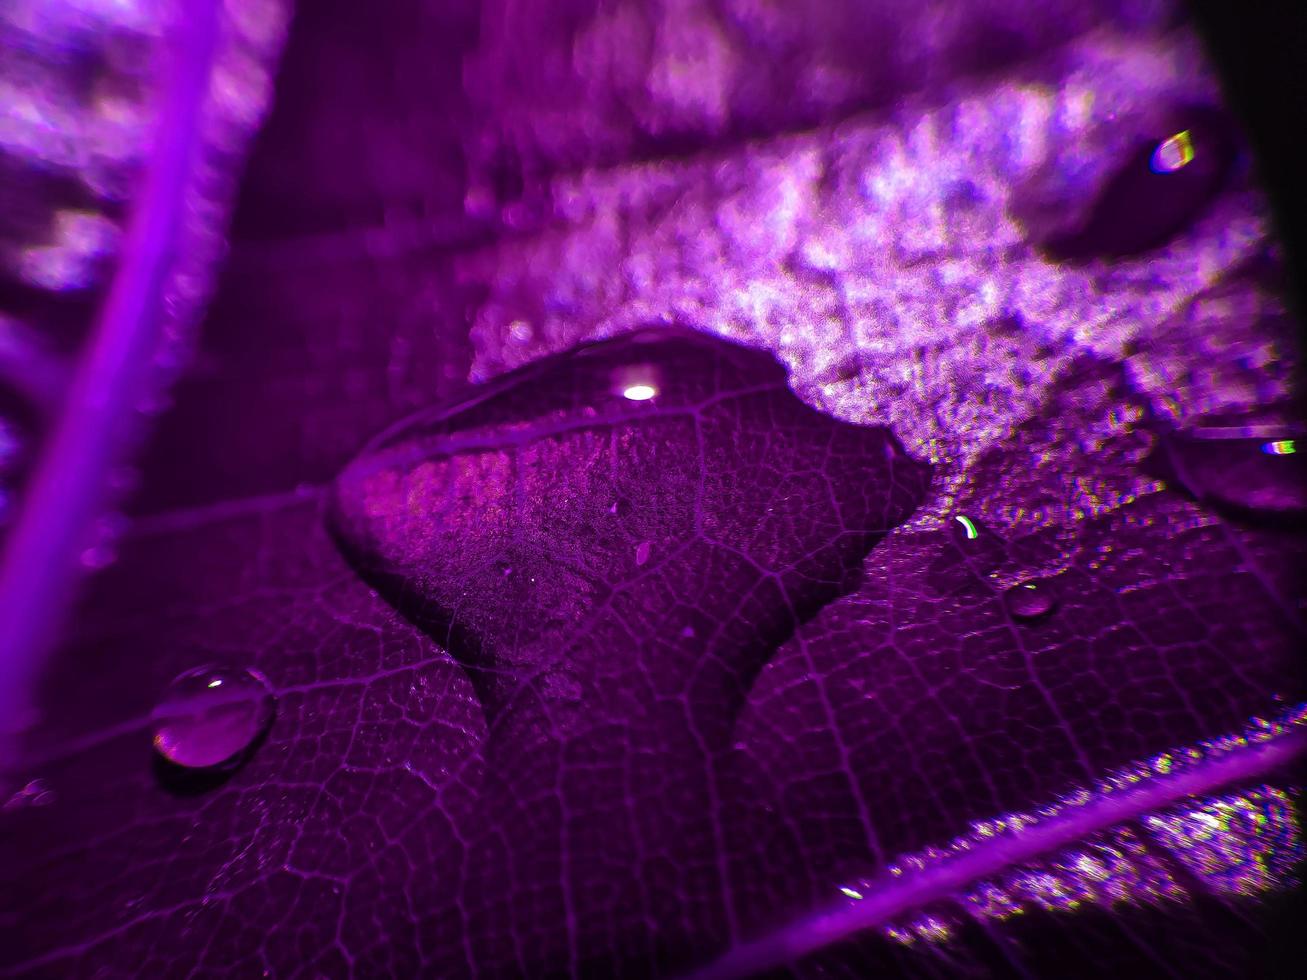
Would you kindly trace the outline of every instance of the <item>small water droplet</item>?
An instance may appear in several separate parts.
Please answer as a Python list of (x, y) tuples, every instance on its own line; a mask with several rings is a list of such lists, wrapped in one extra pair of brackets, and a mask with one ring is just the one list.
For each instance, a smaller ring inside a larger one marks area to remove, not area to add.
[(266, 679), (254, 670), (209, 665), (188, 671), (178, 676), (168, 687), (152, 716), (154, 748), (168, 761), (185, 768), (206, 768), (239, 761), (247, 749), (263, 734), (273, 718), (274, 698)]
[(1031, 580), (1017, 585), (1007, 590), (1004, 595), (1004, 601), (1010, 613), (1016, 618), (1026, 620), (1036, 619), (1048, 614), (1054, 609), (1056, 602), (1052, 589), (1046, 582)]
[(642, 542), (636, 547), (635, 554), (635, 562), (637, 566), (642, 566), (647, 563), (650, 557), (652, 548), (652, 542), (646, 540)]

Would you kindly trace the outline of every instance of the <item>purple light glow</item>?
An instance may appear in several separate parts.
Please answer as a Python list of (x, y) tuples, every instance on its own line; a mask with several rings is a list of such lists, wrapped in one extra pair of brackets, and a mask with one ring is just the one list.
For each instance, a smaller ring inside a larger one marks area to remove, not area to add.
[[(1298, 768), (1307, 749), (1302, 668), (1307, 497), (1297, 342), (1258, 170), (1189, 18), (1172, 0), (726, 0), (301, 2), (279, 63), (288, 3), (221, 0), (203, 21), (185, 0), (11, 0), (1, 10), (0, 77), (0, 706), (34, 702), (21, 743), (0, 748), (0, 862), (18, 887), (0, 889), (3, 975), (731, 976), (782, 966), (801, 976), (1265, 974), (1264, 932), (1304, 853)], [(178, 14), (212, 46), (184, 67), (188, 86), (162, 85)], [(41, 643), (69, 620), (33, 700)], [(60, 585), (85, 581), (72, 617), (60, 615)], [(148, 420), (157, 438), (128, 468)]]
[[(104, 2), (93, 0), (52, 4), (19, 0), (0, 13), (0, 51), (15, 53), (0, 68), (0, 147), (15, 181), (3, 208), (18, 218), (0, 230), (0, 262), (42, 298), (19, 303), (14, 324), (0, 311), (0, 410), (34, 418), (40, 434), (0, 558), (0, 774), (18, 759), (13, 743), (37, 716), (32, 693), (46, 657), (57, 642), (69, 601), (82, 575), (112, 561), (114, 536), (128, 522), (115, 511), (132, 476), (127, 463), (140, 442), (145, 420), (179, 372), (221, 248), (225, 212), (235, 187), (231, 174), (270, 94), (270, 80), (262, 65), (278, 48), (285, 20), (276, 0), (240, 0), (232, 3)], [(92, 323), (80, 314), (86, 294), (98, 301)], [(12, 372), (17, 399), (4, 389)]]

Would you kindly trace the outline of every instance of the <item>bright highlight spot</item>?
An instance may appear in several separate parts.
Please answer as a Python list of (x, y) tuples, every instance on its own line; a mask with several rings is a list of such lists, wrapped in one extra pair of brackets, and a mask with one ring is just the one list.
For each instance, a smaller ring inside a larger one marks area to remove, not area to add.
[(634, 384), (625, 388), (622, 395), (629, 400), (642, 401), (651, 399), (657, 395), (657, 389), (651, 385), (645, 384)]
[(976, 539), (978, 536), (978, 531), (973, 522), (968, 518), (964, 516), (958, 516), (954, 519), (963, 526), (968, 540)]
[(1159, 143), (1152, 156), (1150, 167), (1156, 173), (1169, 173), (1179, 170), (1194, 159), (1194, 151), (1190, 131), (1184, 130)]
[(1273, 455), (1288, 455), (1296, 453), (1296, 449), (1294, 440), (1278, 440), (1265, 443), (1262, 448), (1265, 453)]
[(862, 899), (864, 895), (850, 887), (841, 886), (839, 890), (845, 895), (851, 898), (858, 899)]
[(212, 680), (207, 684), (207, 688), (215, 688), (221, 686), (223, 680), (216, 678)]

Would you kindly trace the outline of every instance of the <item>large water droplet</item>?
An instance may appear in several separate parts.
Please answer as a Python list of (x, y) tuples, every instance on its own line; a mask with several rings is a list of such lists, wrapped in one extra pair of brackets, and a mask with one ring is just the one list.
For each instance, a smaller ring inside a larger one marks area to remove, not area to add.
[[(503, 917), (538, 917), (539, 895), (569, 890), (574, 921), (616, 923), (635, 959), (657, 957), (644, 908), (675, 907), (687, 922), (708, 922), (717, 915), (676, 876), (650, 881), (640, 856), (661, 853), (670, 868), (706, 866), (715, 835), (697, 829), (713, 816), (707, 760), (727, 750), (752, 680), (800, 624), (854, 584), (868, 551), (913, 511), (928, 490), (930, 467), (911, 458), (886, 430), (842, 423), (798, 401), (783, 368), (770, 354), (674, 327), (647, 329), (539, 361), (478, 388), (457, 404), (422, 412), (387, 430), (342, 472), (332, 487), (327, 515), (332, 532), (353, 567), (464, 665), (490, 726), (482, 754), (488, 776), (475, 812), (466, 819), (479, 855), (461, 892), (470, 898), (469, 933), (486, 936)], [(533, 958), (535, 974), (574, 972), (565, 929)], [(570, 836), (599, 858), (539, 862)], [(600, 801), (626, 799), (639, 792), (639, 821), (616, 819)], [(642, 902), (614, 912), (613, 894), (642, 896)], [(675, 943), (688, 950), (702, 944), (689, 934)], [(543, 786), (556, 806), (535, 806)]]
[(152, 716), (154, 746), (163, 758), (176, 765), (188, 768), (204, 768), (237, 763), (267, 728), (273, 717), (274, 697), (265, 677), (252, 669), (204, 666), (181, 674), (168, 687)]
[(1281, 426), (1250, 424), (1209, 425), (1162, 436), (1151, 462), (1161, 476), (1203, 503), (1236, 516), (1276, 519), (1307, 517), (1307, 448), (1295, 432)]
[(790, 631), (792, 610), (823, 603), (876, 540), (911, 511), (926, 489), (930, 469), (906, 455), (885, 430), (839, 423), (795, 399), (783, 367), (770, 355), (682, 329), (649, 328), (539, 361), (483, 386), (455, 404), (425, 411), (383, 432), (341, 475), (334, 486), (328, 515), (333, 533), (358, 571), (469, 665), (483, 698), (500, 705), (516, 684), (560, 658), (612, 663), (615, 656), (557, 644), (560, 632), (589, 637), (593, 619), (624, 618), (620, 627), (649, 639), (622, 656), (650, 661), (628, 672), (644, 686), (655, 672), (668, 691), (685, 683), (703, 642), (688, 643), (686, 656), (670, 656), (662, 644), (679, 640), (683, 617), (665, 637), (657, 626), (679, 610), (695, 609), (709, 619), (737, 616), (734, 596), (750, 579), (736, 565), (784, 570), (786, 598), (765, 614), (748, 614), (760, 637), (730, 640), (733, 676), (750, 677), (774, 642)]
[(1171, 112), (1151, 139), (1141, 142), (1108, 180), (1076, 226), (1056, 233), (1042, 244), (1051, 257), (1068, 262), (1132, 256), (1163, 245), (1195, 222), (1225, 185), (1236, 157), (1236, 144), (1228, 122), (1214, 108), (1186, 107)]
[(1004, 594), (1004, 601), (1011, 615), (1020, 620), (1032, 620), (1045, 616), (1052, 612), (1056, 604), (1056, 599), (1049, 583), (1039, 580), (1031, 580), (1019, 584), (1007, 590)]

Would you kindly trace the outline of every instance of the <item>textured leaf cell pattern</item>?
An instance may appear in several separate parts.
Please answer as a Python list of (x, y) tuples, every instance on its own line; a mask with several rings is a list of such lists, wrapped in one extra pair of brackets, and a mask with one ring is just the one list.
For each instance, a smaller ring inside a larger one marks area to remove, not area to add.
[[(30, 977), (941, 977), (1264, 976), (1279, 949), (1304, 860), (1300, 766), (1307, 739), (1304, 676), (1307, 459), (1283, 263), (1247, 147), (1192, 28), (1171, 4), (1069, 0), (913, 5), (787, 0), (555, 4), (298, 4), (267, 124), (248, 164), (199, 349), (129, 484), (138, 492), (84, 560), (88, 577), (0, 802), (0, 975)], [(61, 397), (74, 337), (112, 274), (142, 126), (149, 73), (117, 94), (34, 84), (62, 50), (99, 50), (76, 25), (157, 13), (151, 5), (81, 2), (46, 23), (28, 2), (0, 15), (0, 44), (32, 49), (25, 115), (0, 107), (0, 172), (29, 173), (32, 203), (0, 222), (0, 536), (42, 445), (44, 412)], [(209, 96), (248, 130), (270, 88), (269, 56), (214, 80)], [(63, 107), (106, 162), (59, 155), (32, 120)], [(221, 8), (270, 53), (285, 11), (245, 0)]]

